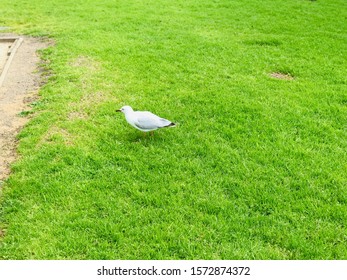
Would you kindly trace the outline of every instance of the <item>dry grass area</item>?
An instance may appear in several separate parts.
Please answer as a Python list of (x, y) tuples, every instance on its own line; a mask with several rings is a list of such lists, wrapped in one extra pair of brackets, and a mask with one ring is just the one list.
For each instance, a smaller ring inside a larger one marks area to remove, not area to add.
[(270, 76), (273, 78), (284, 80), (294, 80), (294, 77), (289, 74), (287, 74), (279, 72), (272, 72), (274, 73), (270, 73)]

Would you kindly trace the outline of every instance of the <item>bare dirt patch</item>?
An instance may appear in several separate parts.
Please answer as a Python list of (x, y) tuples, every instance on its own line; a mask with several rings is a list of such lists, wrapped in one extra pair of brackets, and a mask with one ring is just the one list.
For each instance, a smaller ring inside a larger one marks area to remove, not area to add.
[(272, 72), (274, 73), (270, 73), (270, 76), (273, 78), (284, 80), (292, 80), (295, 78), (289, 74), (287, 74), (279, 72)]
[[(20, 36), (24, 39), (16, 52), (0, 88), (0, 183), (9, 175), (10, 169), (10, 165), (16, 158), (16, 136), (21, 129), (28, 121), (28, 117), (18, 115), (22, 112), (29, 109), (29, 104), (33, 102), (37, 97), (38, 90), (42, 81), (40, 74), (38, 70), (40, 61), (37, 51), (48, 47), (51, 43), (38, 38), (26, 37)], [(8, 37), (10, 34), (0, 34), (0, 38)]]

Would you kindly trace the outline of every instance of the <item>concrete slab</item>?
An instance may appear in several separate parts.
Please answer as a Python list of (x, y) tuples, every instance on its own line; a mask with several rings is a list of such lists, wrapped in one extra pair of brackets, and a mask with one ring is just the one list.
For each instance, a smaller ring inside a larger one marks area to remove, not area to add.
[(8, 70), (15, 54), (20, 44), (22, 43), (23, 39), (18, 37), (0, 37), (0, 88), (5, 78)]
[(13, 43), (7, 42), (2, 42), (0, 38), (0, 73), (1, 73), (8, 58), (8, 51), (11, 46)]

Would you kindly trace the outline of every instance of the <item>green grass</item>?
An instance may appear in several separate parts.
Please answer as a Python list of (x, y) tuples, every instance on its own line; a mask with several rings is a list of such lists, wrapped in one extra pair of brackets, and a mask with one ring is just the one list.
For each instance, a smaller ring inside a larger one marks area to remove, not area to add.
[[(296, 0), (290, 1), (218, 1), (204, 0), (150, 1), (132, 0), (76, 1), (2, 0), (0, 6), (0, 26), (11, 26), (15, 32), (37, 36), (47, 36), (55, 40), (55, 44), (40, 53), (51, 76), (40, 92), (41, 99), (32, 106), (31, 121), (19, 135), (19, 159), (12, 167), (12, 175), (2, 186), (0, 222), (4, 235), (0, 240), (0, 259), (347, 259), (347, 122), (346, 51), (347, 47), (346, 4), (345, 0), (315, 1)], [(146, 138), (127, 124), (123, 116), (114, 111), (124, 105), (130, 105), (136, 109), (151, 111), (180, 124), (175, 128), (158, 131), (153, 138)], [(281, 80), (270, 77), (273, 72), (290, 74), (295, 80)]]

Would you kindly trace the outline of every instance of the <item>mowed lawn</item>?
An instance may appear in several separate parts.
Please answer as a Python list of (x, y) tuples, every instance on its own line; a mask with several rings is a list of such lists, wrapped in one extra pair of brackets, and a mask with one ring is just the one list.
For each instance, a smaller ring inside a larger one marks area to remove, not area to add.
[[(31, 105), (31, 120), (18, 136), (20, 158), (13, 164), (11, 177), (1, 184), (0, 215), (0, 259), (347, 259), (347, 253), (347, 64), (347, 4), (345, 0), (314, 1), (302, 0), (234, 0), (175, 0), (82, 0), (2, 0), (0, 4), (0, 26), (10, 26), (15, 33), (52, 38), (56, 43), (40, 53), (44, 63), (43, 75), (48, 76), (48, 82), (40, 89), (40, 99)], [(176, 123), (177, 127), (157, 131), (153, 137), (147, 137), (127, 124), (123, 115), (115, 111), (124, 105), (129, 105), (138, 110), (149, 110)]]

